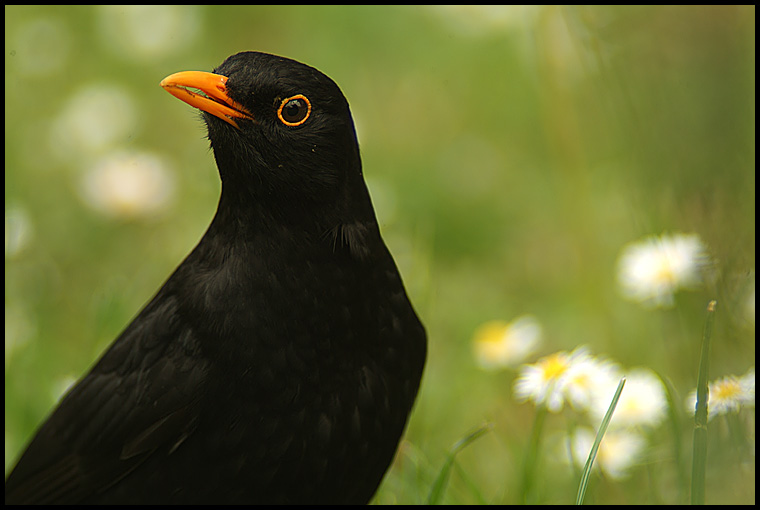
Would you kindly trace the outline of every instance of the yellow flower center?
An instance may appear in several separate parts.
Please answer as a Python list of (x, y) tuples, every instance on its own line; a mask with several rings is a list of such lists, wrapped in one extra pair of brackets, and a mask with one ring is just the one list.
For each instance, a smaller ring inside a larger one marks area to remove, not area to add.
[(508, 326), (507, 322), (499, 321), (491, 321), (482, 325), (475, 333), (475, 342), (482, 343), (499, 343), (503, 342)]
[(548, 380), (555, 379), (564, 373), (567, 369), (569, 365), (567, 357), (562, 353), (555, 353), (538, 362), (542, 371), (544, 380)]
[(741, 387), (738, 381), (734, 379), (726, 379), (716, 383), (712, 396), (717, 400), (731, 400), (741, 396)]
[(661, 255), (658, 260), (654, 271), (654, 280), (659, 283), (664, 284), (673, 285), (676, 281), (676, 277), (673, 265), (667, 256)]

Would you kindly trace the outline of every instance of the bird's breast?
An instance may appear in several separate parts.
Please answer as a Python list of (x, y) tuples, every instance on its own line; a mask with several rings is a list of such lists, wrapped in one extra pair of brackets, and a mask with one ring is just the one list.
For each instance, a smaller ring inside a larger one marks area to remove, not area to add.
[[(196, 308), (185, 308), (182, 313), (192, 324), (212, 367), (210, 380), (216, 385), (208, 395), (227, 395), (223, 402), (208, 402), (214, 409), (206, 437), (223, 452), (233, 452), (238, 459), (236, 470), (225, 476), (241, 476), (255, 471), (257, 478), (275, 483), (298, 483), (305, 493), (317, 494), (328, 483), (336, 485), (328, 490), (340, 491), (362, 470), (369, 486), (360, 490), (373, 491), (392, 456), (416, 394), (424, 356), (418, 347), (425, 335), (414, 315), (392, 261), (380, 260), (375, 264), (361, 263), (326, 249), (311, 249), (297, 254), (284, 250), (263, 253), (246, 245), (219, 250), (215, 265), (195, 266), (192, 278), (182, 279), (194, 285), (183, 290)], [(315, 459), (315, 465), (302, 466), (288, 459)], [(262, 464), (272, 471), (260, 472)]]
[(200, 258), (204, 263), (191, 263), (186, 270), (185, 287), (177, 289), (185, 317), (198, 328), (203, 348), (215, 359), (237, 365), (237, 371), (258, 379), (257, 384), (264, 386), (275, 385), (285, 376), (306, 385), (335, 386), (352, 383), (370, 360), (381, 370), (393, 371), (400, 362), (409, 337), (418, 336), (418, 331), (403, 328), (418, 325), (391, 259), (379, 258), (376, 262), (358, 261), (334, 250), (329, 244), (281, 243), (264, 240), (215, 247), (213, 257), (206, 253)]

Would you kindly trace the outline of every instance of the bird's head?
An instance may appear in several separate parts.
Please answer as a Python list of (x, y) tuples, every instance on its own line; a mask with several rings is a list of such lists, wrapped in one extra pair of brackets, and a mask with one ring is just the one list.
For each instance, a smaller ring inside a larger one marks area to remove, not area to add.
[(343, 210), (373, 215), (363, 179), (356, 135), (348, 104), (338, 86), (328, 77), (314, 68), (290, 59), (258, 52), (242, 52), (229, 57), (211, 73), (194, 71), (176, 73), (164, 79), (160, 84), (170, 93), (202, 111), (223, 184), (222, 195), (230, 200), (256, 204), (274, 214), (286, 211), (296, 214), (315, 214), (320, 209), (338, 214)]

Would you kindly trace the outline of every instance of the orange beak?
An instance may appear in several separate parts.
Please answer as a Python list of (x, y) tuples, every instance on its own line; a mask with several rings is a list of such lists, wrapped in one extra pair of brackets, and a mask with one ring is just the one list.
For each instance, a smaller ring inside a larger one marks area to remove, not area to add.
[(239, 129), (236, 119), (247, 119), (255, 122), (254, 116), (242, 106), (231, 99), (227, 94), (226, 84), (229, 77), (206, 72), (194, 71), (186, 71), (173, 74), (163, 79), (160, 84), (166, 91), (190, 105), (215, 116), (229, 123)]

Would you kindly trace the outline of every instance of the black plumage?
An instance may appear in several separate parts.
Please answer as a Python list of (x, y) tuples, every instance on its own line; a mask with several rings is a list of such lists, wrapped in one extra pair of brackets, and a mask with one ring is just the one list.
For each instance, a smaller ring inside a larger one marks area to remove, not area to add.
[(223, 186), (216, 215), (200, 242), (88, 373), (71, 389), (40, 429), (6, 481), (6, 503), (366, 503), (372, 497), (391, 462), (418, 390), (426, 353), (426, 334), (408, 299), (394, 261), (383, 242), (364, 180), (355, 130), (347, 102), (337, 85), (320, 71), (292, 60), (258, 52), (243, 52), (230, 57), (212, 73), (177, 73), (161, 82), (168, 91), (202, 110)]

